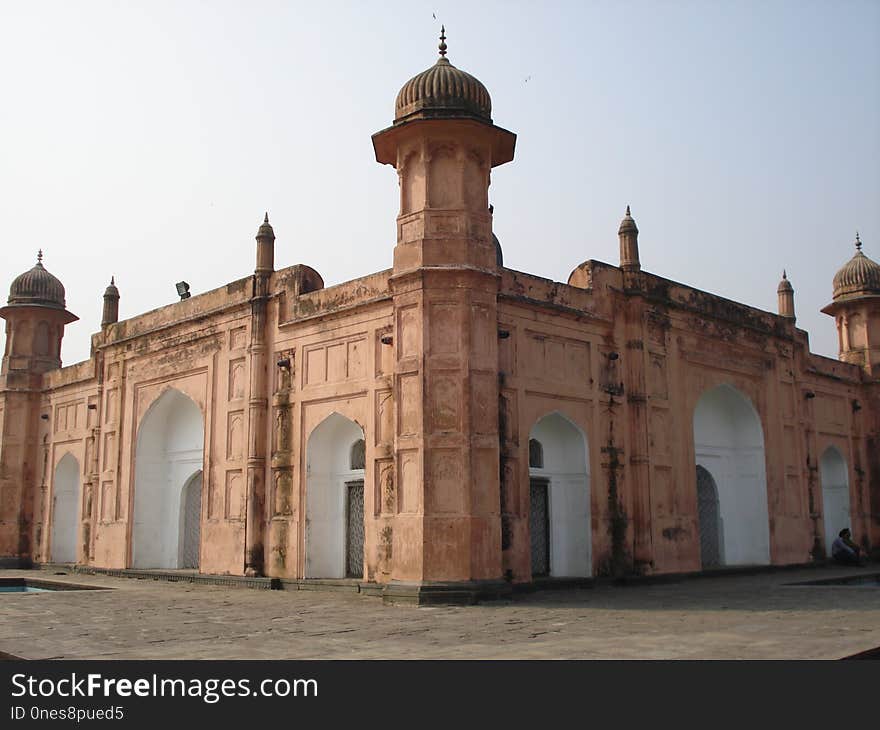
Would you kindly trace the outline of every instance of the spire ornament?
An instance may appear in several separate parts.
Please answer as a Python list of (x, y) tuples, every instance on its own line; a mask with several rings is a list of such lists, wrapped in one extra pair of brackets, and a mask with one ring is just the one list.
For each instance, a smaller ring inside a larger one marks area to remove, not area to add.
[(777, 288), (778, 300), (778, 312), (779, 316), (795, 321), (794, 292), (793, 286), (787, 277), (787, 270), (783, 268), (782, 278)]
[(445, 26), (441, 24), (441, 31), (439, 49), (439, 53), (441, 58), (445, 58), (447, 52), (447, 48), (445, 32)]
[(42, 265), (43, 253), (41, 247), (39, 250), (38, 248), (37, 263), (38, 265)]
[(857, 251), (861, 252), (862, 245), (862, 241), (861, 243), (859, 233), (857, 230), (856, 235), (855, 244)]
[(638, 244), (638, 229), (635, 221), (631, 215), (630, 205), (628, 203), (625, 214), (620, 224), (618, 231), (620, 246), (620, 266), (624, 271), (633, 272), (637, 272), (641, 269), (640, 262)]

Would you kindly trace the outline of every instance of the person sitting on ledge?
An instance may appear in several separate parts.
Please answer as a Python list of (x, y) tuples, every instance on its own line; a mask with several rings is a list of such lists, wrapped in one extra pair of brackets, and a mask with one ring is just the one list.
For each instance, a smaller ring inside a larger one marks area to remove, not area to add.
[(846, 565), (861, 565), (860, 554), (860, 547), (851, 540), (851, 532), (847, 527), (839, 531), (839, 535), (832, 544), (832, 556), (835, 562)]

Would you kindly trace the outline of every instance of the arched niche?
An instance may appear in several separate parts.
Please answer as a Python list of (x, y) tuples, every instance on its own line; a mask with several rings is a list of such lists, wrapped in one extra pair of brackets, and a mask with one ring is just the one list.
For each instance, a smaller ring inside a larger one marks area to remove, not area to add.
[(748, 398), (734, 387), (724, 384), (706, 391), (700, 398), (694, 411), (693, 428), (696, 465), (701, 467), (709, 473), (717, 489), (719, 518), (721, 529), (721, 565), (769, 564), (770, 558), (769, 526), (763, 430), (758, 415)]
[(825, 545), (827, 555), (831, 556), (831, 545), (842, 529), (851, 527), (851, 518), (848, 471), (846, 461), (838, 449), (832, 445), (825, 449), (820, 459), (820, 479), (822, 490), (823, 514)]
[(537, 421), (529, 434), (529, 521), (533, 576), (547, 575), (554, 577), (587, 577), (592, 575), (592, 552), (590, 504), (590, 481), (587, 439), (582, 430), (561, 414), (554, 412)]
[(359, 456), (359, 443), (364, 441), (364, 432), (358, 424), (337, 413), (332, 413), (314, 429), (308, 439), (306, 453), (306, 491), (305, 578), (324, 578), (363, 577), (364, 521), (364, 468), (353, 468), (352, 458)]
[(77, 538), (80, 519), (80, 468), (77, 460), (72, 454), (68, 453), (61, 458), (55, 469), (53, 481), (53, 492), (51, 560), (56, 563), (77, 563)]
[(184, 531), (187, 527), (184, 490), (197, 476), (200, 490), (204, 445), (204, 420), (201, 410), (189, 397), (174, 389), (169, 389), (156, 400), (144, 416), (138, 429), (135, 459), (135, 479), (132, 536), (132, 567), (140, 569), (156, 568), (173, 569), (182, 567)]
[(461, 205), (462, 193), (462, 179), (461, 166), (457, 158), (456, 150), (448, 146), (440, 146), (433, 150), (430, 157), (428, 179), (428, 199), (430, 207), (442, 209), (456, 208)]
[(418, 151), (411, 151), (404, 156), (402, 165), (399, 170), (400, 174), (401, 200), (401, 214), (407, 214), (421, 210), (425, 207), (426, 189), (425, 185), (426, 179), (423, 159)]
[(41, 355), (45, 356), (50, 354), (50, 328), (48, 322), (44, 321), (39, 321), (36, 328), (34, 342), (34, 351), (36, 355)]
[(488, 208), (488, 189), (489, 185), (488, 174), (488, 166), (476, 151), (471, 150), (465, 153), (463, 174), (464, 180), (464, 203), (473, 210), (483, 211)]

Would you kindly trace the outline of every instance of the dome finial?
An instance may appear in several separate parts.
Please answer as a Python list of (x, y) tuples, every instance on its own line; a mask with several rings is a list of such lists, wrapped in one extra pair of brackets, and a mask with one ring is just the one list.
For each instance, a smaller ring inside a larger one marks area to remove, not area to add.
[(626, 211), (625, 215), (627, 216), (631, 216), (630, 207), (628, 203), (626, 207)]
[(38, 264), (42, 264), (42, 262), (43, 254), (42, 249), (38, 249), (37, 262)]
[(268, 212), (266, 210), (264, 218), (264, 223), (268, 224), (269, 222), (268, 216)]
[(785, 281), (787, 278), (787, 274), (785, 268), (783, 271), (782, 277)]
[(859, 252), (861, 251), (862, 243), (860, 240), (860, 237), (858, 231), (856, 233), (855, 245), (857, 249)]
[(439, 49), (439, 53), (441, 57), (445, 57), (447, 52), (446, 38), (445, 33), (445, 26), (441, 24), (441, 31)]
[(111, 283), (110, 281), (111, 286), (114, 286), (115, 284), (115, 276), (113, 275), (111, 275)]

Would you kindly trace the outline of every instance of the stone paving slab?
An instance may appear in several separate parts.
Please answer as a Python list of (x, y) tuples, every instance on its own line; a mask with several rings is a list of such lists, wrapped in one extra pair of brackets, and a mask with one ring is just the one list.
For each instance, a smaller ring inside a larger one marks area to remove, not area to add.
[(28, 659), (487, 659), (737, 659), (836, 659), (880, 647), (880, 588), (841, 586), (793, 586), (800, 581), (878, 572), (877, 566), (866, 569), (826, 568), (692, 579), (666, 583), (542, 591), (475, 606), (389, 607), (376, 598), (338, 592), (257, 590), (86, 575), (57, 576), (35, 571), (1, 570), (0, 575), (70, 582), (113, 590), (0, 594), (0, 652)]

